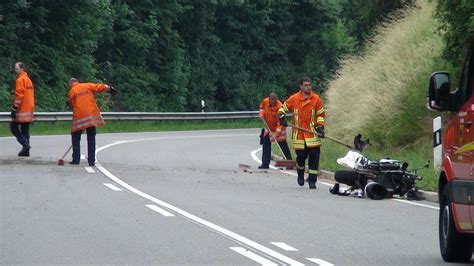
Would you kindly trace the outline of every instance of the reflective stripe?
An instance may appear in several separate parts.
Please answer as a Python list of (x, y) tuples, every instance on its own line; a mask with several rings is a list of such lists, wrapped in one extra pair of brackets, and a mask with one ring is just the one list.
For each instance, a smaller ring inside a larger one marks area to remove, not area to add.
[(18, 118), (19, 116), (24, 117), (31, 116), (31, 117), (33, 116), (33, 112), (17, 112), (16, 115)]
[(314, 123), (315, 112), (314, 108), (311, 112), (310, 124), (310, 128), (313, 133), (314, 133), (314, 128), (315, 126)]
[(74, 128), (73, 126), (73, 131), (75, 131), (81, 129), (88, 128), (86, 127), (90, 125), (95, 126), (100, 126), (105, 125), (105, 122), (103, 121), (90, 121), (92, 122), (88, 122), (78, 125), (77, 124)]
[(79, 119), (73, 121), (73, 123), (79, 123), (84, 121), (93, 119), (98, 118), (103, 118), (100, 116), (90, 116), (88, 117), (87, 117)]
[(100, 125), (104, 125), (105, 123), (101, 116), (97, 117), (99, 116), (93, 116), (94, 118), (89, 120), (82, 123), (78, 123), (75, 121), (73, 121), (73, 123), (72, 127), (73, 131), (78, 129), (82, 129), (86, 127), (87, 126), (91, 125), (95, 125), (99, 126)]
[(20, 104), (23, 102), (20, 100), (15, 100), (14, 103), (16, 104)]
[[(293, 115), (294, 125), (299, 125), (299, 122), (298, 109), (294, 109)], [(293, 144), (296, 144), (299, 145), (295, 142), (297, 142), (298, 134), (299, 130), (294, 128), (293, 129), (293, 135), (292, 133)]]
[(306, 146), (310, 148), (317, 147), (321, 146), (321, 139), (319, 138), (307, 138), (306, 140), (305, 138), (306, 144)]
[(317, 111), (316, 114), (317, 115), (319, 115), (325, 112), (325, 110), (323, 107)]
[(28, 122), (33, 120), (33, 112), (18, 112), (17, 114), (16, 112), (16, 117), (12, 119), (13, 121), (24, 122)]
[(282, 107), (282, 108), (280, 108), (279, 113), (281, 109), (282, 110), (283, 108), (283, 112), (285, 113), (290, 111), (289, 110), (286, 104), (286, 102), (285, 102)]
[(298, 164), (296, 165), (297, 169), (302, 170), (306, 169), (305, 168), (305, 165), (301, 166), (299, 166)]
[(313, 170), (309, 169), (308, 172), (310, 174), (319, 174), (319, 171), (317, 170)]
[(325, 121), (324, 117), (318, 117), (317, 119), (317, 123), (324, 123)]
[(294, 149), (304, 149), (305, 145), (305, 144), (304, 140), (293, 139), (292, 144), (294, 145), (292, 145)]

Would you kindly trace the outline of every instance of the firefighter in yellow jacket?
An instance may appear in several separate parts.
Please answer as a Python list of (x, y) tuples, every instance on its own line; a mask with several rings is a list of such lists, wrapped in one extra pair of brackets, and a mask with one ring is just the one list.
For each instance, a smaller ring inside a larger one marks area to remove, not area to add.
[(95, 166), (95, 146), (96, 126), (103, 126), (105, 123), (97, 106), (94, 96), (95, 93), (104, 92), (104, 91), (109, 92), (113, 95), (115, 94), (115, 89), (106, 84), (94, 83), (79, 83), (77, 79), (71, 78), (68, 83), (71, 88), (68, 94), (69, 102), (73, 112), (71, 135), (73, 151), (71, 164), (79, 164), (80, 160), (80, 145), (81, 135), (84, 130), (87, 131), (88, 153), (88, 160), (89, 166)]
[(325, 114), (323, 103), (319, 95), (312, 91), (312, 85), (310, 77), (303, 77), (300, 81), (300, 91), (294, 94), (287, 99), (279, 111), (280, 124), (286, 125), (284, 114), (288, 112), (293, 113), (292, 121), (292, 125), (311, 131), (312, 133), (293, 128), (292, 133), (292, 141), (293, 147), (296, 151), (297, 173), (297, 181), (300, 186), (304, 186), (304, 174), (306, 158), (308, 162), (309, 173), (308, 180), (309, 188), (315, 189), (318, 174), (321, 140), (324, 136)]
[[(265, 127), (262, 131), (261, 135), (262, 155), (262, 164), (257, 168), (262, 169), (269, 169), (269, 167), (271, 156), (271, 142), (275, 142), (280, 146), (283, 153), (287, 160), (291, 160), (292, 158), (288, 145), (286, 141), (286, 127), (284, 127), (279, 124), (278, 111), (282, 106), (282, 104), (278, 99), (276, 93), (272, 93), (261, 102), (259, 116), (264, 121)], [(274, 137), (269, 137), (271, 133)]]
[(26, 71), (25, 65), (21, 62), (17, 62), (15, 65), (15, 70), (17, 77), (15, 84), (15, 94), (11, 114), (12, 120), (10, 126), (11, 133), (15, 136), (18, 142), (22, 145), (22, 149), (18, 154), (18, 156), (27, 157), (29, 156), (30, 144), (29, 125), (33, 120), (34, 106), (35, 108), (34, 97), (34, 86)]

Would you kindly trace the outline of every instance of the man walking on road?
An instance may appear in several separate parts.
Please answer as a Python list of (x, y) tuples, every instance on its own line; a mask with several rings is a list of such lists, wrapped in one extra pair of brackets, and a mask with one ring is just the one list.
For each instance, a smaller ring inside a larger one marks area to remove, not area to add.
[(25, 157), (29, 157), (30, 143), (29, 126), (33, 120), (34, 106), (35, 108), (34, 97), (34, 89), (33, 84), (26, 71), (25, 65), (21, 62), (17, 62), (15, 65), (15, 70), (17, 77), (15, 84), (15, 94), (11, 114), (12, 120), (10, 126), (11, 133), (15, 136), (18, 142), (22, 145), (22, 149), (18, 154), (18, 156)]
[[(288, 145), (286, 141), (286, 127), (281, 126), (279, 123), (278, 114), (278, 110), (282, 107), (282, 103), (278, 99), (276, 93), (272, 93), (261, 102), (259, 115), (264, 123), (265, 127), (262, 133), (261, 139), (262, 149), (262, 164), (257, 168), (262, 169), (268, 169), (269, 167), (271, 156), (271, 142), (275, 142), (280, 146), (283, 153), (287, 160), (291, 160), (292, 158)], [(269, 137), (271, 133), (272, 137)]]
[(300, 186), (304, 186), (304, 178), (305, 164), (307, 157), (309, 170), (308, 183), (310, 189), (315, 189), (318, 175), (321, 139), (324, 138), (325, 112), (322, 101), (318, 94), (312, 91), (311, 79), (308, 77), (303, 77), (300, 81), (300, 91), (294, 94), (287, 99), (279, 111), (280, 124), (286, 127), (285, 113), (289, 112), (293, 114), (292, 125), (307, 130), (305, 131), (293, 127), (292, 134), (292, 141), (293, 147), (296, 151), (297, 173), (297, 181)]
[(96, 126), (103, 126), (105, 123), (101, 116), (99, 108), (98, 108), (93, 94), (105, 91), (114, 95), (116, 90), (108, 85), (96, 83), (79, 83), (77, 79), (71, 78), (68, 83), (71, 88), (68, 94), (70, 105), (73, 111), (73, 117), (71, 135), (73, 151), (71, 164), (79, 164), (80, 160), (80, 145), (81, 135), (84, 130), (87, 130), (88, 153), (88, 160), (89, 166), (95, 166), (95, 146)]

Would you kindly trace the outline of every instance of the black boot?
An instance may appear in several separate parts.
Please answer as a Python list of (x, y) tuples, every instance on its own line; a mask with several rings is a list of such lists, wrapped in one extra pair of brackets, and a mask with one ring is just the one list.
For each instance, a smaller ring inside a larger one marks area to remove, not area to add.
[(299, 170), (298, 168), (297, 173), (297, 182), (299, 186), (304, 186), (304, 170)]
[(28, 157), (30, 156), (29, 151), (31, 147), (29, 146), (31, 145), (25, 144), (27, 145), (23, 145), (22, 149), (18, 154), (18, 156), (23, 157)]
[(339, 194), (339, 183), (335, 183), (335, 185), (333, 187), (329, 188), (329, 191), (330, 193), (335, 195)]
[(310, 174), (308, 178), (308, 184), (310, 189), (316, 189), (316, 186), (317, 176), (313, 174)]

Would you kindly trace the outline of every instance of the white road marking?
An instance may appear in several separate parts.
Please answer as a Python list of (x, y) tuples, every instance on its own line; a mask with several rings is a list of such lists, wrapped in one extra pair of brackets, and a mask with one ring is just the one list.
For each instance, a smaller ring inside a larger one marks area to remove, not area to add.
[(153, 204), (149, 205), (144, 205), (147, 207), (153, 210), (154, 211), (159, 213), (164, 216), (169, 217), (174, 216), (173, 214), (167, 211), (162, 209), (155, 205), (151, 205)]
[(335, 265), (331, 263), (321, 259), (317, 258), (306, 258), (306, 259), (315, 263), (321, 266), (332, 266)]
[[(104, 175), (131, 192), (139, 196), (149, 200), (182, 216), (200, 225), (232, 239), (243, 244), (253, 248), (259, 251), (288, 264), (295, 265), (304, 265), (304, 264), (264, 246), (247, 238), (233, 232), (196, 216), (147, 194), (131, 186), (112, 174), (98, 162), (96, 166)], [(254, 134), (241, 134), (239, 135), (217, 135), (195, 136), (167, 137), (162, 137), (143, 139), (125, 141), (121, 141), (109, 144), (99, 148), (96, 150), (96, 154), (103, 150), (113, 146), (125, 143), (154, 140), (175, 139), (205, 138), (228, 137), (233, 138), (241, 136), (254, 136)]]
[(85, 167), (85, 168), (88, 173), (95, 173), (94, 169), (92, 167), (88, 166)]
[(272, 244), (286, 251), (299, 251), (295, 248), (290, 246), (285, 243), (281, 242), (269, 242)]
[(80, 158), (81, 160), (85, 160), (86, 159), (85, 155), (81, 154)]
[(104, 185), (115, 191), (121, 191), (123, 190), (119, 188), (112, 184), (108, 183), (104, 183)]
[(422, 207), (438, 210), (439, 210), (439, 207), (423, 204), (410, 201), (399, 199), (391, 199), (391, 200), (404, 203), (407, 204), (409, 204)]
[[(439, 210), (439, 207), (429, 205), (420, 203), (413, 202), (405, 200), (399, 199), (390, 199), (392, 200), (407, 204), (415, 205), (416, 206), (428, 208), (432, 209)], [(257, 152), (261, 150), (261, 148), (254, 150), (251, 153), (252, 158), (256, 161), (260, 163), (262, 162), (260, 161), (256, 155)], [(296, 173), (289, 171), (283, 170), (279, 170), (282, 172), (296, 177), (297, 175)], [(329, 186), (333, 186), (333, 183), (330, 183), (318, 180), (317, 183), (320, 183)], [(274, 167), (273, 167), (273, 169), (278, 169)]]
[(262, 265), (279, 265), (275, 263), (252, 252), (242, 247), (228, 247), (232, 250), (254, 261)]
[[(251, 154), (252, 158), (260, 164), (262, 164), (262, 162), (256, 155), (256, 153), (261, 150), (263, 149), (261, 148), (259, 148), (251, 152)], [(271, 165), (268, 166), (272, 169), (279, 169)]]

